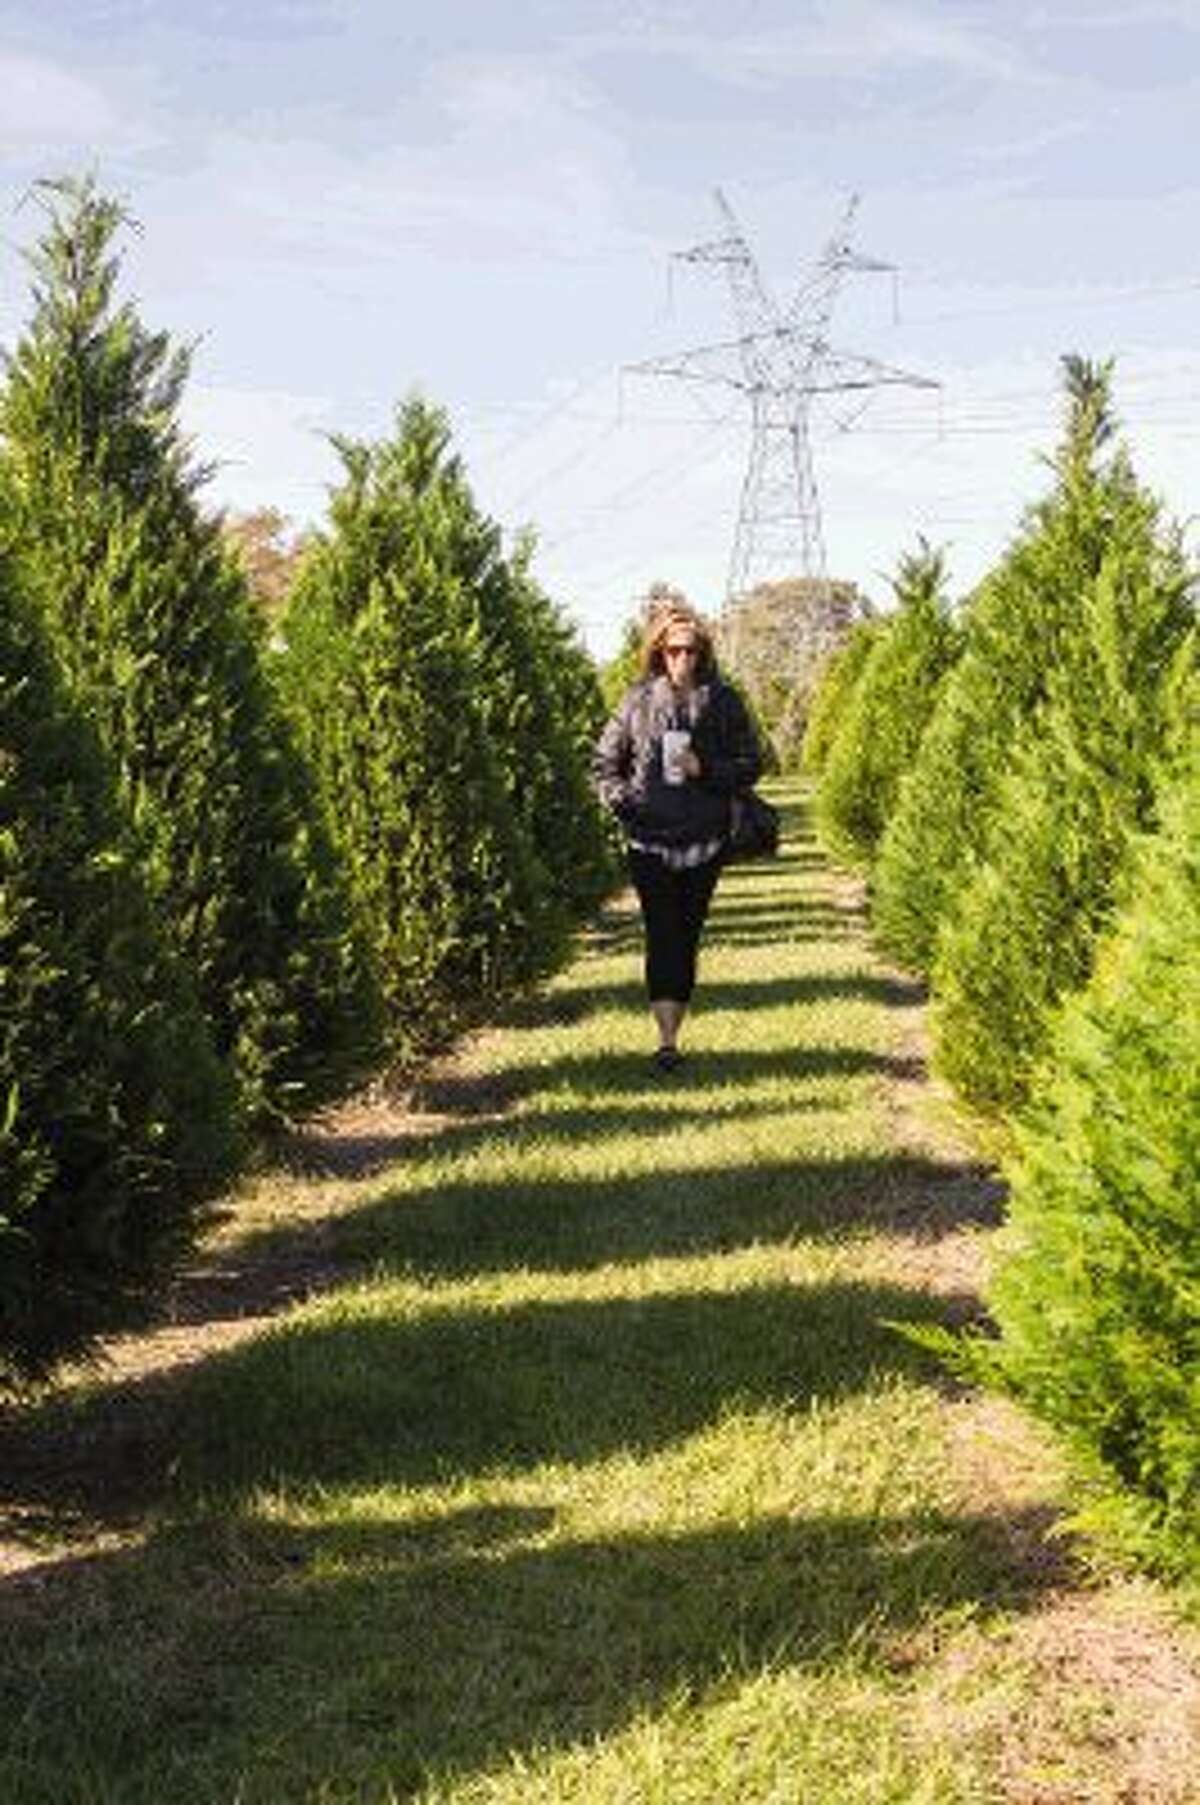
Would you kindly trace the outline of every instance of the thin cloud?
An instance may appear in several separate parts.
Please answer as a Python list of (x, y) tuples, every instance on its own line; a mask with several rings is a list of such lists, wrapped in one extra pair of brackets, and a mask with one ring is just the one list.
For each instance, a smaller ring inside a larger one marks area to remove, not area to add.
[(473, 136), (510, 126), (524, 132), (534, 128), (542, 132), (552, 123), (597, 112), (599, 104), (596, 94), (567, 56), (551, 52), (539, 55), (466, 55), (441, 59), (430, 67), (423, 84), (433, 103), (461, 130)]
[(1022, 21), (1024, 28), (1040, 29), (1050, 27), (1057, 29), (1104, 29), (1161, 24), (1178, 25), (1194, 31), (1200, 30), (1193, 0), (1125, 0), (1121, 5), (1089, 5), (1039, 6), (1027, 13)]
[(201, 179), (210, 190), (234, 195), (233, 220), (276, 250), (326, 263), (341, 257), (369, 263), (408, 252), (453, 264), (491, 258), (572, 260), (648, 249), (621, 219), (618, 199), (627, 178), (624, 148), (591, 88), (554, 57), (513, 56), (445, 58), (426, 72), (421, 88), (442, 129), (426, 138), (405, 137), (402, 118), (392, 141), (354, 151), (302, 132), (223, 133), (208, 140)]
[(236, 196), (227, 230), (245, 232), (247, 246), (310, 261), (336, 274), (338, 259), (368, 265), (402, 255), (425, 257), (436, 254), (445, 266), (499, 257), (540, 259), (571, 248), (579, 254), (612, 240), (614, 230), (607, 189), (584, 159), (563, 156), (554, 167), (536, 168), (535, 160), (522, 158), (490, 172), (479, 163), (394, 147), (369, 156), (339, 154), (326, 145), (294, 140), (261, 142), (228, 136), (210, 147), (202, 175)]
[(859, 77), (930, 67), (994, 81), (1037, 81), (1038, 72), (996, 37), (932, 14), (870, 0), (825, 1), (803, 23), (776, 30), (705, 34), (657, 29), (580, 36), (571, 43), (572, 52), (582, 57), (613, 50), (673, 56), (709, 76), (744, 85), (766, 86), (808, 75)]
[(0, 145), (14, 150), (63, 143), (70, 146), (108, 144), (122, 135), (117, 111), (99, 86), (58, 64), (40, 57), (0, 50), (0, 93), (4, 94), (0, 115)]
[(974, 147), (968, 154), (972, 160), (988, 163), (996, 162), (1008, 163), (1037, 157), (1061, 143), (1084, 135), (1096, 125), (1094, 120), (1079, 119), (1060, 122), (1022, 136)]

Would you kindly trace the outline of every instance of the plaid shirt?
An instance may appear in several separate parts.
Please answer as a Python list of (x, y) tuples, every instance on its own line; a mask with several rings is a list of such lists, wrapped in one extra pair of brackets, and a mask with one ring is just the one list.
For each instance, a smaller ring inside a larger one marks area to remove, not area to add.
[(724, 841), (720, 838), (678, 847), (647, 843), (631, 837), (628, 844), (632, 849), (660, 857), (670, 870), (681, 870), (693, 868), (708, 862), (721, 851)]

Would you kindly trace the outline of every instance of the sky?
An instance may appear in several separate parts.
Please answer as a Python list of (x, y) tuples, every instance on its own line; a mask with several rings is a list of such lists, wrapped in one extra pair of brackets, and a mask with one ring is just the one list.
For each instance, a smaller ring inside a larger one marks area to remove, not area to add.
[(215, 465), (209, 502), (236, 511), (272, 505), (300, 527), (320, 526), (339, 467), (329, 434), (381, 438), (415, 392), (444, 407), (479, 503), (511, 535), (534, 528), (537, 573), (598, 657), (608, 656), (650, 582), (672, 581), (712, 614), (722, 606), (752, 437), (746, 393), (637, 371), (634, 365), (738, 338), (726, 271), (676, 255), (723, 232), (713, 190), (726, 195), (775, 305), (786, 310), (856, 195), (854, 247), (890, 270), (844, 274), (824, 336), (831, 346), (936, 383), (814, 397), (807, 417), (828, 569), (886, 607), (898, 559), (922, 538), (945, 548), (953, 596), (966, 594), (1012, 540), (1024, 507), (1042, 493), (1061, 414), (1060, 356), (1115, 357), (1115, 400), (1136, 468), (1197, 546), (1200, 511), (1200, 0), (611, 0), (446, 0), (420, 7), (398, 0), (0, 0), (0, 345), (12, 346), (29, 309), (23, 255), (40, 227), (30, 188), (41, 177), (90, 170), (139, 223), (126, 240), (125, 281), (146, 322), (195, 347), (184, 418), (201, 457)]

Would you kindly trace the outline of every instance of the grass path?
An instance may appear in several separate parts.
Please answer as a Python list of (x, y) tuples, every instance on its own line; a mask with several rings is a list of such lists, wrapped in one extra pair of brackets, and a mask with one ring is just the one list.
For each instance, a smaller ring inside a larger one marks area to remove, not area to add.
[(310, 1801), (755, 1805), (1017, 1801), (1023, 1805), (1200, 1801), (1200, 1669), (1195, 1644), (1150, 1585), (1087, 1573), (1054, 1529), (1058, 1483), (1051, 1454), (1015, 1412), (949, 1387), (895, 1325), (962, 1320), (976, 1310), (980, 1263), (998, 1206), (996, 1187), (956, 1143), (922, 1070), (920, 996), (871, 956), (855, 892), (825, 867), (789, 794), (789, 839), (777, 864), (726, 874), (713, 911), (686, 1067), (666, 1078), (650, 1071), (634, 918), (614, 908), (561, 978), (430, 1076), (406, 1106), (363, 1103), (305, 1134), (290, 1165), (247, 1186), (162, 1331), (114, 1347), (111, 1369), (0, 1420), (0, 1800), (63, 1805)]

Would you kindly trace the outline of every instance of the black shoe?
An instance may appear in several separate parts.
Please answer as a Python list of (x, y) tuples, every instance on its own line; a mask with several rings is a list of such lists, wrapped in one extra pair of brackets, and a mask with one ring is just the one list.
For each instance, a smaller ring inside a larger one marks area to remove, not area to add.
[(676, 1047), (668, 1046), (660, 1046), (653, 1057), (654, 1064), (660, 1071), (669, 1072), (676, 1070), (684, 1061), (684, 1055)]

